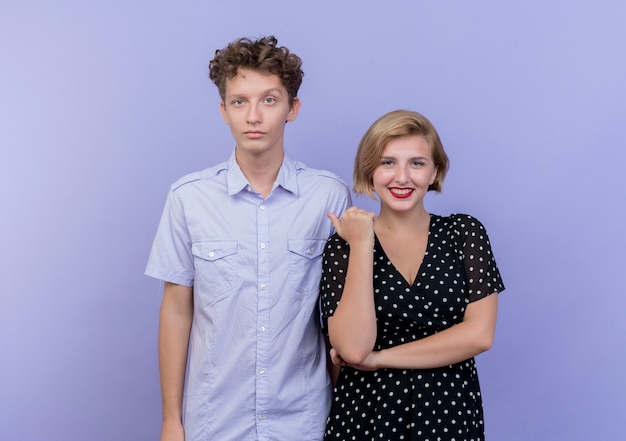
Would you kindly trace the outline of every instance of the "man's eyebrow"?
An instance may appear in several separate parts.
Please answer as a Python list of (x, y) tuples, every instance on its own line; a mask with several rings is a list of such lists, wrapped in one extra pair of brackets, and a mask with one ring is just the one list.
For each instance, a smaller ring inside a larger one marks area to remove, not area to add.
[(273, 93), (277, 93), (281, 94), (284, 92), (279, 88), (271, 88), (265, 91), (266, 94)]
[[(260, 95), (264, 96), (272, 94), (282, 95), (283, 91), (279, 88), (271, 88), (261, 92)], [(246, 93), (240, 93), (234, 92), (228, 95), (227, 94), (227, 98), (233, 99), (234, 98), (247, 98), (249, 95)]]

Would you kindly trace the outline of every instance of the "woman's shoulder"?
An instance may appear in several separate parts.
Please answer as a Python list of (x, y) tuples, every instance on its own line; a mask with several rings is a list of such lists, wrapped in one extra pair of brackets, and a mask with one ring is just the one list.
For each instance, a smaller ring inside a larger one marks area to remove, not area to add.
[(431, 214), (431, 222), (443, 225), (456, 225), (460, 226), (470, 224), (481, 224), (481, 222), (475, 217), (469, 214), (459, 213), (453, 213), (446, 216), (435, 214)]
[(434, 228), (438, 228), (442, 231), (446, 231), (453, 233), (465, 235), (472, 231), (485, 230), (482, 222), (472, 215), (461, 213), (454, 213), (446, 216), (431, 214), (431, 223)]

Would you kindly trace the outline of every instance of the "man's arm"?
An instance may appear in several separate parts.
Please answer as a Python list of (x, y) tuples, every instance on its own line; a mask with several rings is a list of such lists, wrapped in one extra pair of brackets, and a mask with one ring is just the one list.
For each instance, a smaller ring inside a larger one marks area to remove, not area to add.
[(166, 282), (161, 306), (158, 345), (160, 378), (162, 398), (162, 411), (163, 423), (161, 437), (161, 441), (184, 441), (184, 435), (181, 411), (191, 325), (193, 316), (193, 288)]

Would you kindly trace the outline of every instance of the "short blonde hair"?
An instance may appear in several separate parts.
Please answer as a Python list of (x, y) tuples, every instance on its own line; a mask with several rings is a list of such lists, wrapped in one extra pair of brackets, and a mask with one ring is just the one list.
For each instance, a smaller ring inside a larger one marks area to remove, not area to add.
[(383, 150), (389, 141), (395, 138), (406, 136), (420, 136), (424, 138), (430, 147), (432, 156), (437, 173), (435, 180), (427, 189), (438, 192), (442, 190), (444, 178), (449, 168), (449, 160), (435, 127), (427, 118), (418, 112), (403, 110), (396, 110), (383, 115), (372, 124), (365, 133), (360, 141), (355, 159), (353, 176), (354, 190), (356, 194), (366, 194), (376, 200), (374, 194), (373, 175), (375, 170), (379, 165)]

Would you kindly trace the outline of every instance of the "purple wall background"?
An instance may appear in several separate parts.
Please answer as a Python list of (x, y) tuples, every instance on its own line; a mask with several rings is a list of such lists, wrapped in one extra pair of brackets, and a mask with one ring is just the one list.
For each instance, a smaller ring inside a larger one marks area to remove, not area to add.
[[(443, 194), (429, 196), (427, 206), (433, 213), (468, 212), (480, 218), (488, 228), (505, 282), (495, 347), (478, 359), (484, 395), (488, 439), (501, 441), (617, 439), (623, 434), (626, 346), (624, 263), (626, 80), (626, 5), (623, 1), (487, 2), (344, 2), (319, 0), (305, 4), (288, 1), (77, 1), (56, 2), (3, 0), (0, 6), (0, 314), (0, 437), (9, 440), (156, 440), (161, 426), (156, 349), (157, 324), (161, 285), (142, 274), (169, 184), (182, 175), (226, 158), (232, 147), (229, 131), (219, 117), (217, 92), (207, 77), (207, 64), (215, 49), (238, 37), (273, 33), (304, 59), (303, 109), (298, 120), (287, 127), (288, 154), (312, 165), (333, 170), (350, 182), (355, 145), (368, 125), (383, 113), (400, 107), (421, 111), (436, 123), (453, 163)], [(357, 197), (356, 203), (373, 209), (377, 204)]]

